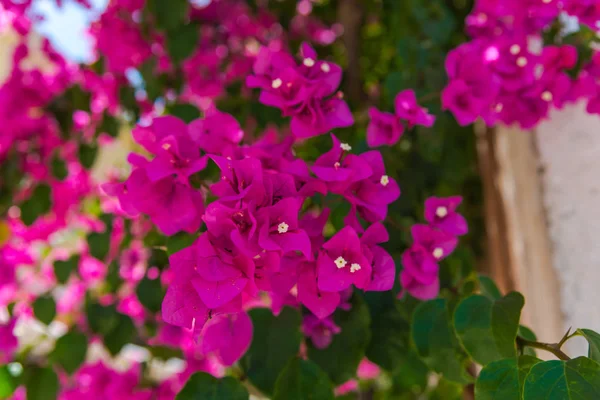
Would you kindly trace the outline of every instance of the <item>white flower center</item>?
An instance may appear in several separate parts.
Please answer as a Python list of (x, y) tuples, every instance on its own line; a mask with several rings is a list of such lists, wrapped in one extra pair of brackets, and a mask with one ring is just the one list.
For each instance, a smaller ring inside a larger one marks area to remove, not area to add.
[(334, 261), (338, 269), (344, 268), (347, 264), (347, 261), (341, 256), (340, 256)]
[(510, 47), (510, 53), (513, 55), (517, 55), (521, 51), (521, 47), (517, 44), (515, 44)]
[(338, 169), (341, 165), (339, 162), (335, 162), (337, 163), (334, 163), (334, 168)]
[(437, 259), (441, 259), (439, 258), (443, 257), (444, 253), (443, 249), (438, 247), (433, 250), (433, 256)]
[(526, 58), (522, 56), (518, 58), (516, 62), (519, 67), (523, 67), (527, 65), (528, 62)]
[(271, 85), (273, 89), (277, 89), (282, 86), (283, 81), (279, 78), (273, 80)]
[(552, 0), (542, 0), (543, 3), (548, 4), (552, 2)]
[(552, 93), (548, 91), (544, 91), (541, 96), (542, 100), (549, 102), (553, 100), (553, 97)]
[(315, 64), (315, 60), (314, 60), (311, 58), (306, 58), (303, 60), (303, 64), (307, 67), (313, 67)]
[(168, 143), (164, 143), (162, 146), (163, 149), (165, 150), (169, 150), (171, 147), (172, 146)]
[(352, 263), (350, 268), (350, 272), (353, 273), (357, 272), (357, 271), (361, 270), (361, 266), (357, 263)]
[(439, 218), (443, 218), (447, 216), (448, 214), (448, 209), (446, 208), (447, 207), (441, 206), (436, 209), (436, 214)]
[(503, 110), (503, 105), (502, 103), (498, 103), (495, 107), (495, 111), (499, 113), (500, 112)]
[(278, 225), (277, 230), (278, 228), (278, 233), (280, 233), (280, 234), (288, 232), (289, 226), (287, 223), (283, 222), (282, 222)]
[(386, 186), (389, 184), (389, 177), (386, 175), (382, 175), (380, 179), (380, 181), (381, 185), (385, 187)]
[(351, 151), (352, 147), (349, 144), (345, 143), (341, 143), (340, 146), (341, 149), (345, 151)]
[(324, 63), (320, 65), (322, 66), (320, 67), (322, 71), (326, 73), (330, 72), (331, 69), (329, 64), (328, 63)]

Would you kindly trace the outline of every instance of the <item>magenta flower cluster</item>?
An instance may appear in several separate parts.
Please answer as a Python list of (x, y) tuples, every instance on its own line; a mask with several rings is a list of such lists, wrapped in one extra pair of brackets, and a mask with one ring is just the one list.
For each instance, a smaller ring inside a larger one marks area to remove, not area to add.
[(444, 108), (452, 112), (461, 125), (468, 125), (481, 117), (489, 127), (501, 122), (508, 125), (517, 123), (524, 128), (532, 128), (541, 120), (547, 117), (552, 108), (560, 109), (567, 103), (582, 99), (588, 101), (588, 113), (600, 113), (597, 99), (600, 93), (597, 83), (598, 71), (596, 67), (598, 57), (595, 52), (591, 60), (585, 62), (582, 70), (575, 79), (569, 75), (581, 56), (575, 47), (567, 45), (557, 46), (544, 43), (543, 33), (566, 15), (577, 17), (579, 22), (595, 30), (600, 19), (600, 9), (595, 0), (511, 0), (499, 2), (492, 0), (477, 0), (472, 12), (467, 19), (467, 30), (473, 39), (450, 52), (446, 60), (446, 69), (449, 79), (448, 86), (442, 91), (442, 103)]
[(437, 297), (440, 289), (439, 272), (439, 262), (450, 255), (455, 249), (458, 243), (458, 236), (465, 235), (468, 231), (466, 220), (456, 210), (462, 201), (460, 196), (444, 198), (431, 197), (425, 201), (425, 219), (429, 224), (416, 224), (411, 229), (413, 245), (403, 253), (402, 258), (403, 269), (400, 275), (400, 280), (403, 290), (398, 297), (402, 297), (406, 291), (414, 297), (423, 300), (428, 300)]

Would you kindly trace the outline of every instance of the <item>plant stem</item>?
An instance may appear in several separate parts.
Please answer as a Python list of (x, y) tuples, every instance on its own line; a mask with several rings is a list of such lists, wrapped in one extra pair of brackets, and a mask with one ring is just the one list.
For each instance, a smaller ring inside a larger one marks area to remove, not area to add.
[(558, 344), (552, 344), (544, 343), (533, 341), (528, 340), (518, 336), (517, 341), (520, 346), (526, 346), (543, 350), (547, 351), (555, 355), (558, 359), (563, 360), (570, 360), (570, 357), (561, 350)]

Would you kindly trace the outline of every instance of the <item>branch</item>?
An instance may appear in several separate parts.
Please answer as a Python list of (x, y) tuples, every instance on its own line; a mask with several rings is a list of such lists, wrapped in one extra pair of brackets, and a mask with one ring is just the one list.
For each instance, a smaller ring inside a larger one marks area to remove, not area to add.
[(528, 340), (518, 336), (517, 339), (517, 343), (521, 346), (527, 346), (533, 348), (544, 350), (553, 354), (560, 360), (570, 360), (571, 358), (561, 350), (559, 344), (552, 344), (544, 343), (533, 341)]

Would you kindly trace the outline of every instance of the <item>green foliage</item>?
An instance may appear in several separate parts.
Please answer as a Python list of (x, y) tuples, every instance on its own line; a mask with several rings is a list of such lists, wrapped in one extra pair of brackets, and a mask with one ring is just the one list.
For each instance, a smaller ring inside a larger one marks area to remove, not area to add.
[(55, 153), (52, 158), (51, 165), (51, 172), (53, 176), (59, 180), (64, 180), (68, 174), (68, 170), (65, 161), (61, 159), (58, 153)]
[(56, 304), (54, 299), (50, 296), (41, 296), (36, 299), (33, 304), (33, 309), (35, 317), (44, 324), (49, 325), (53, 320), (56, 315)]
[(241, 365), (252, 384), (264, 393), (269, 394), (273, 393), (278, 376), (290, 359), (298, 354), (302, 337), (300, 329), (301, 317), (298, 311), (287, 307), (277, 316), (273, 316), (271, 310), (262, 308), (250, 310), (249, 314), (253, 322), (254, 330), (251, 346), (241, 361)]
[(59, 283), (63, 284), (67, 282), (72, 272), (77, 270), (80, 258), (78, 255), (74, 255), (67, 260), (59, 260), (55, 261), (53, 265), (56, 278)]
[(137, 286), (136, 293), (141, 304), (148, 310), (154, 313), (160, 312), (162, 301), (166, 292), (162, 287), (160, 279), (156, 279), (152, 280), (147, 277), (144, 277)]
[(505, 359), (493, 362), (483, 368), (476, 383), (475, 390), (477, 400), (510, 399), (520, 399), (522, 396), (525, 379), (531, 368), (536, 364), (540, 362), (537, 358), (529, 356), (520, 356), (522, 357)]
[(197, 235), (192, 235), (185, 232), (180, 232), (172, 236), (168, 237), (166, 245), (168, 255), (171, 255), (183, 249), (192, 245), (197, 239)]
[(301, 359), (296, 357), (290, 360), (277, 379), (274, 392), (273, 400), (334, 400), (333, 386), (326, 374), (313, 362)]
[(27, 395), (27, 400), (53, 400), (57, 398), (59, 383), (57, 374), (49, 367), (45, 368), (35, 367), (29, 367), (25, 372), (26, 376), (25, 384)]
[(200, 112), (197, 107), (190, 104), (184, 103), (178, 103), (168, 106), (167, 109), (168, 113), (172, 115), (181, 119), (187, 123), (189, 123), (194, 120), (200, 117)]
[(175, 63), (180, 63), (191, 55), (196, 48), (198, 42), (200, 27), (195, 24), (190, 24), (188, 25), (183, 25), (169, 32), (166, 39), (167, 50), (172, 59)]
[(520, 314), (524, 303), (524, 298), (520, 294), (512, 292), (503, 298), (493, 301), (481, 295), (473, 295), (461, 301), (454, 312), (454, 324), (456, 332), (466, 350), (477, 363), (484, 365), (505, 358), (516, 357), (516, 338), (519, 325)]
[(600, 363), (600, 334), (588, 329), (579, 329), (577, 332), (587, 340), (589, 345), (588, 357), (593, 360)]
[(43, 215), (50, 211), (51, 205), (51, 190), (49, 186), (45, 184), (39, 184), (33, 191), (32, 195), (24, 202), (20, 205), (21, 213), (21, 220), (28, 226), (32, 224), (38, 217)]
[(564, 400), (587, 399), (595, 399), (600, 397), (600, 366), (597, 362), (587, 358), (581, 357), (567, 361), (557, 360), (540, 363), (533, 366), (526, 377), (523, 392), (523, 400), (535, 400), (558, 399)]
[(448, 379), (463, 384), (469, 383), (472, 379), (466, 372), (467, 357), (461, 349), (451, 324), (447, 302), (444, 298), (421, 303), (414, 312), (411, 330), (412, 338), (418, 353), (428, 366)]
[(245, 387), (238, 381), (231, 377), (226, 377), (222, 379), (218, 379), (204, 372), (197, 372), (188, 381), (180, 393), (176, 396), (176, 400), (247, 400), (249, 395)]
[(7, 398), (14, 392), (18, 385), (16, 380), (10, 372), (8, 365), (0, 366), (0, 398), (3, 399)]
[(87, 353), (87, 337), (82, 333), (75, 330), (66, 334), (58, 339), (54, 349), (49, 357), (51, 361), (61, 366), (67, 373), (72, 374), (75, 372), (84, 361)]
[(368, 308), (363, 299), (356, 295), (352, 297), (351, 308), (348, 312), (339, 308), (334, 314), (334, 321), (341, 329), (341, 333), (334, 336), (330, 345), (324, 349), (319, 349), (311, 345), (308, 348), (308, 353), (309, 359), (316, 363), (321, 369), (325, 371), (334, 384), (341, 384), (355, 377), (356, 371), (359, 364), (365, 355), (366, 350), (370, 340), (371, 333), (369, 328), (370, 322), (370, 317)]

